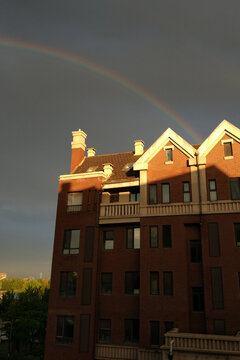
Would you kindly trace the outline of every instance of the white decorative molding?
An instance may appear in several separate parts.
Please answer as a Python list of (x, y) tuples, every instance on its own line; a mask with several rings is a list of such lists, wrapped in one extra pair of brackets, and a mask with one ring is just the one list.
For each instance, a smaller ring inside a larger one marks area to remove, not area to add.
[(78, 131), (74, 131), (72, 132), (73, 140), (71, 143), (72, 149), (78, 148), (82, 148), (85, 151), (86, 146), (85, 141), (87, 134), (83, 131), (80, 128)]
[(102, 171), (97, 171), (99, 172), (82, 173), (73, 174), (61, 175), (59, 177), (59, 181), (75, 180), (78, 179), (85, 179), (99, 177), (103, 177), (105, 179), (107, 178), (106, 174)]
[(110, 184), (105, 184), (103, 185), (103, 189), (111, 189), (118, 188), (129, 187), (138, 186), (140, 185), (140, 181), (138, 180), (130, 182), (115, 183), (113, 185), (112, 183)]

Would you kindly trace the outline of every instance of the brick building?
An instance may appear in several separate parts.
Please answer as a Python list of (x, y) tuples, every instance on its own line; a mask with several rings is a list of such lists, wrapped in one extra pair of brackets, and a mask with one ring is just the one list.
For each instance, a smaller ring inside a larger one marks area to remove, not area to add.
[(95, 148), (88, 149), (84, 158), (86, 134), (81, 130), (73, 132), (71, 168), (71, 174), (60, 176), (52, 270), (51, 286), (46, 343), (45, 360), (60, 359), (115, 359), (114, 351), (121, 348), (121, 359), (135, 359), (130, 351), (142, 351), (141, 359), (145, 359), (144, 352), (159, 348), (164, 340), (164, 333), (174, 328), (186, 333), (220, 334), (234, 336), (240, 329), (240, 129), (224, 120), (201, 145), (191, 145), (170, 129), (166, 130), (148, 150), (144, 151), (144, 141), (135, 141), (135, 151), (108, 155), (95, 155)]

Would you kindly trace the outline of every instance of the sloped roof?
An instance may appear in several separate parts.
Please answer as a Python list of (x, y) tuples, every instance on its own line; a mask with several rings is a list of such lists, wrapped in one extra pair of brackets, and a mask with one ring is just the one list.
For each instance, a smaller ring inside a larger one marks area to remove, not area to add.
[[(74, 174), (91, 172), (90, 168), (92, 168), (92, 171), (103, 171), (103, 165), (107, 163), (111, 163), (113, 167), (113, 172), (110, 178), (105, 183), (111, 183), (129, 181), (134, 181), (140, 177), (138, 171), (133, 171), (132, 166), (142, 155), (135, 156), (133, 152), (125, 152), (123, 153), (110, 154), (102, 155), (98, 155), (90, 157), (85, 157), (83, 161), (77, 168), (74, 172)], [(126, 166), (129, 165), (129, 167)]]

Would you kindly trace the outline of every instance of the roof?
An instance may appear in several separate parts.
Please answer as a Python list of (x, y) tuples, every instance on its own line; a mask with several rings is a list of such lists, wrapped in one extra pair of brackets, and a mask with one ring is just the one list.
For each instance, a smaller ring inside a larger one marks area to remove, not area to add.
[(125, 152), (121, 153), (102, 155), (98, 155), (89, 157), (85, 157), (83, 161), (77, 168), (74, 172), (75, 174), (79, 173), (83, 173), (90, 172), (92, 167), (92, 171), (103, 171), (103, 165), (107, 163), (111, 163), (113, 167), (113, 172), (110, 178), (105, 183), (110, 183), (130, 181), (134, 181), (139, 178), (139, 171), (133, 171), (132, 166), (142, 155), (135, 156), (133, 152)]

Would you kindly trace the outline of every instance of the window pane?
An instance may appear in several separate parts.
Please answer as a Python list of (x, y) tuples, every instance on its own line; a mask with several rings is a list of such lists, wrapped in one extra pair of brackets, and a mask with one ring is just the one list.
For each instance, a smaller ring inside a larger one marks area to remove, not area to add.
[(57, 316), (57, 320), (56, 339), (56, 343), (64, 343), (62, 344), (72, 343), (73, 339), (74, 322), (74, 318), (71, 316)]
[(210, 201), (217, 201), (217, 197), (216, 184), (216, 180), (209, 180), (209, 185), (210, 197)]
[(129, 229), (127, 229), (127, 247), (128, 249), (132, 249), (133, 247), (133, 234), (134, 236), (133, 232), (133, 228)]
[(171, 225), (163, 225), (162, 228), (162, 237), (163, 247), (166, 248), (170, 248), (172, 247), (171, 232)]
[(162, 192), (162, 203), (169, 203), (170, 201), (170, 185), (168, 184), (161, 184)]
[(191, 262), (194, 263), (201, 263), (202, 259), (201, 242), (200, 240), (191, 240), (190, 243), (190, 248)]
[(230, 179), (231, 193), (231, 198), (234, 200), (239, 200), (240, 198), (240, 178), (232, 178)]
[(111, 341), (111, 320), (109, 319), (100, 319), (99, 328), (99, 340), (102, 341)]
[(164, 321), (165, 332), (171, 331), (172, 330), (174, 326), (174, 322), (172, 321), (166, 321), (165, 323)]
[(75, 272), (61, 272), (60, 275), (60, 296), (63, 297), (74, 297), (76, 294), (77, 274), (76, 272)]
[(63, 254), (78, 254), (79, 250), (79, 244), (80, 234), (80, 230), (65, 230), (64, 233), (64, 239), (63, 250)]
[(112, 273), (102, 273), (101, 276), (101, 293), (106, 294), (111, 294), (112, 292)]
[(160, 343), (160, 322), (158, 321), (150, 321), (150, 344), (153, 345), (159, 345)]
[(209, 256), (213, 257), (217, 257), (220, 256), (220, 245), (219, 238), (218, 223), (208, 223), (208, 233), (209, 251)]
[(193, 311), (203, 311), (204, 309), (204, 297), (203, 288), (201, 287), (192, 287), (192, 301)]
[(156, 204), (157, 202), (157, 185), (155, 184), (150, 184), (149, 187), (149, 203), (152, 204)]
[(78, 192), (74, 193), (68, 193), (67, 204), (67, 211), (70, 212), (77, 212), (82, 210), (82, 203), (83, 193), (81, 192)]
[(239, 247), (240, 247), (240, 223), (234, 223), (234, 225), (235, 238), (236, 246)]
[(113, 231), (104, 231), (104, 249), (107, 250), (114, 249), (114, 244)]
[(150, 294), (153, 295), (159, 295), (159, 272), (150, 272)]
[(166, 161), (172, 161), (173, 160), (172, 153), (172, 149), (166, 149)]
[(231, 156), (233, 155), (232, 150), (232, 144), (231, 142), (228, 142), (224, 143), (224, 156)]
[(158, 227), (156, 226), (151, 226), (150, 229), (150, 247), (153, 248), (157, 248), (158, 246)]
[(139, 343), (139, 320), (137, 319), (125, 319), (124, 323), (125, 327), (125, 340), (126, 342), (137, 343), (135, 344)]
[(163, 285), (164, 295), (167, 296), (172, 296), (173, 294), (173, 273), (171, 272), (163, 272)]
[(79, 242), (80, 234), (80, 230), (72, 230), (71, 233), (71, 242), (70, 246), (72, 250), (73, 249), (79, 248)]
[(139, 276), (139, 272), (126, 272), (125, 275), (125, 293), (128, 294), (135, 294), (135, 295), (139, 294), (140, 283)]
[(134, 247), (135, 249), (139, 249), (140, 247), (140, 228), (134, 228)]

